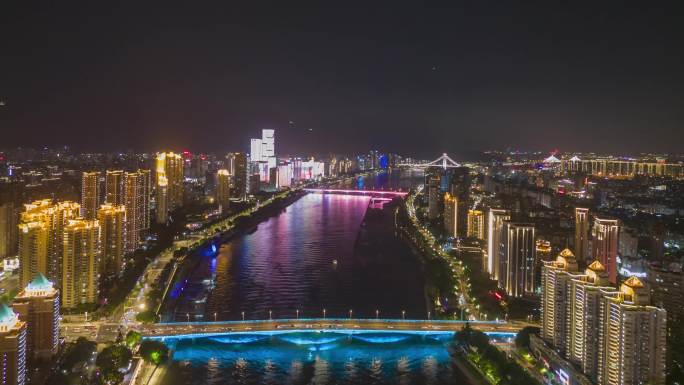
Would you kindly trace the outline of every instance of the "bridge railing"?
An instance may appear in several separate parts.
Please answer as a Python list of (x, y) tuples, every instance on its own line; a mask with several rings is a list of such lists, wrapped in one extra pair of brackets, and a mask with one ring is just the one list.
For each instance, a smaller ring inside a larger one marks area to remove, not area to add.
[(181, 326), (204, 325), (233, 325), (256, 324), (279, 323), (332, 323), (336, 322), (351, 323), (355, 322), (366, 323), (417, 323), (428, 323), (438, 325), (458, 325), (468, 323), (475, 325), (481, 324), (486, 325), (504, 325), (509, 324), (503, 320), (477, 320), (473, 321), (459, 320), (429, 319), (397, 319), (375, 318), (333, 318), (327, 317), (325, 318), (295, 318), (273, 319), (241, 320), (211, 321), (197, 321), (185, 322), (181, 321), (175, 322), (164, 322), (153, 324), (159, 326)]

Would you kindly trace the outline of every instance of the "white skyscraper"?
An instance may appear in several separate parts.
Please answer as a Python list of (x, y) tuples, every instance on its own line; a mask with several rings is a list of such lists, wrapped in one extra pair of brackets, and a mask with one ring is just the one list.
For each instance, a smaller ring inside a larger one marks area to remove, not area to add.
[(504, 221), (510, 220), (510, 213), (508, 210), (498, 209), (490, 209), (488, 219), (488, 245), (487, 270), (493, 280), (497, 280), (500, 278), (499, 265), (500, 267), (499, 257), (500, 239), (501, 229)]
[(265, 158), (275, 157), (275, 147), (274, 130), (270, 129), (262, 129), (262, 156)]
[(253, 162), (258, 162), (262, 161), (262, 140), (257, 138), (253, 138), (252, 140), (251, 138), (250, 155), (250, 160)]
[(269, 173), (271, 168), (275, 168), (277, 166), (277, 162), (275, 154), (275, 131), (271, 129), (262, 129), (262, 148), (261, 152), (262, 160), (268, 162)]
[(269, 129), (262, 129), (262, 139), (255, 138), (251, 139), (250, 146), (250, 161), (257, 164), (260, 176), (260, 180), (263, 182), (269, 182), (270, 173), (270, 169), (277, 167), (277, 159), (275, 155), (275, 130)]

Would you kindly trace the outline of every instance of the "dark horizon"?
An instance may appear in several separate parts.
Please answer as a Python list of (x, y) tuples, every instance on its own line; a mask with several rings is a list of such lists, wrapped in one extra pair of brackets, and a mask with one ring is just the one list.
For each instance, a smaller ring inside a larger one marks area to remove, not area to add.
[(0, 69), (0, 123), (3, 148), (67, 145), (88, 151), (183, 149), (211, 152), (247, 150), (249, 137), (258, 137), (262, 128), (276, 129), (278, 154), (351, 153), (374, 149), (428, 158), (447, 152), (455, 154), (507, 148), (613, 153), (680, 152), (684, 133), (684, 95), (682, 6), (675, 2), (613, 6), (609, 4), (462, 4), (449, 7), (417, 8), (391, 3), (360, 7), (277, 7), (188, 5), (159, 8), (146, 4), (130, 7), (89, 3), (80, 6), (59, 4), (33, 9), (27, 4), (5, 4), (0, 20), (4, 49)]

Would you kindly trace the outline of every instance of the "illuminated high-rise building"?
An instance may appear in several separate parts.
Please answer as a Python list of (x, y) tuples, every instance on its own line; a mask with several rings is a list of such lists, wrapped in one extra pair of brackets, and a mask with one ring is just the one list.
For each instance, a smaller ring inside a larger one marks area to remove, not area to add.
[(216, 202), (219, 206), (222, 212), (227, 211), (229, 206), (230, 200), (230, 175), (227, 169), (218, 169), (216, 176)]
[(583, 373), (596, 382), (597, 375), (599, 351), (599, 331), (602, 326), (599, 322), (599, 314), (602, 304), (603, 292), (615, 290), (609, 284), (605, 268), (599, 261), (594, 261), (588, 266), (583, 275), (576, 275), (570, 282), (568, 295), (569, 301), (567, 310), (568, 328), (566, 339), (567, 352), (566, 357), (581, 369)]
[(250, 161), (253, 162), (261, 162), (263, 159), (262, 154), (262, 150), (263, 144), (261, 139), (257, 138), (252, 138), (250, 144)]
[(607, 219), (595, 218), (594, 225), (592, 231), (593, 239), (592, 243), (593, 247), (593, 257), (604, 265), (608, 274), (610, 283), (615, 284), (617, 281), (617, 267), (618, 239), (619, 229), (618, 220), (612, 219)]
[(141, 213), (141, 228), (142, 234), (146, 234), (149, 231), (151, 222), (150, 217), (150, 207), (151, 185), (151, 171), (146, 169), (136, 171), (141, 177), (140, 181), (142, 185), (142, 193), (140, 197), (141, 204), (139, 205), (139, 209)]
[(506, 221), (501, 228), (501, 232), (499, 256), (499, 269), (501, 274), (498, 281), (499, 287), (505, 290), (509, 296), (516, 297), (534, 294), (535, 287), (536, 257), (535, 229), (533, 225), (524, 223), (518, 223)]
[(28, 283), (32, 277), (39, 273), (47, 273), (48, 249), (48, 243), (49, 231), (46, 224), (41, 221), (33, 221), (19, 224), (19, 257), (21, 273), (19, 281)]
[(97, 212), (100, 202), (100, 186), (99, 182), (100, 176), (100, 172), (83, 172), (82, 176), (81, 197), (81, 216), (89, 220), (94, 220), (97, 216)]
[(18, 217), (13, 202), (7, 202), (4, 203), (0, 202), (0, 260), (15, 255), (17, 248), (18, 237), (17, 230), (17, 221)]
[(286, 187), (290, 187), (292, 183), (293, 179), (293, 163), (285, 163), (283, 164), (279, 164), (275, 169), (277, 174), (276, 187), (279, 188)]
[(684, 272), (680, 270), (676, 264), (669, 268), (658, 263), (655, 263), (648, 266), (647, 272), (648, 282), (648, 287), (650, 290), (651, 300), (654, 305), (663, 308), (667, 311), (668, 319), (668, 323), (670, 330), (680, 328), (684, 320)]
[(149, 215), (150, 175), (150, 170), (137, 170), (139, 171), (125, 173), (124, 178), (124, 203), (126, 212), (125, 231), (125, 248), (128, 253), (136, 250), (141, 242), (142, 238), (147, 232), (150, 226)]
[(60, 303), (59, 292), (43, 274), (39, 273), (13, 300), (12, 307), (18, 314), (20, 319), (27, 324), (28, 350), (29, 355), (35, 358), (49, 359), (57, 353), (59, 345), (59, 333)]
[(458, 210), (459, 202), (457, 197), (452, 195), (448, 192), (444, 194), (444, 226), (448, 237), (452, 237), (454, 238), (458, 237)]
[(491, 279), (498, 281), (502, 274), (499, 270), (500, 266), (499, 257), (500, 242), (501, 230), (504, 222), (510, 220), (510, 213), (508, 210), (500, 209), (490, 209), (488, 216), (488, 237), (487, 260), (487, 270)]
[(81, 219), (71, 219), (64, 230), (63, 242), (62, 279), (62, 308), (72, 308), (84, 303), (93, 303), (97, 302), (98, 289), (100, 246), (100, 227), (98, 221), (89, 221)]
[(250, 146), (250, 161), (257, 167), (261, 182), (270, 182), (270, 169), (276, 167), (277, 161), (275, 154), (275, 130), (269, 129), (262, 129), (262, 136), (260, 139), (256, 138), (251, 139)]
[(589, 210), (586, 208), (581, 208), (577, 207), (575, 210), (575, 232), (574, 245), (575, 255), (578, 261), (582, 261), (583, 262), (587, 260), (589, 249), (588, 251), (589, 219)]
[(599, 335), (597, 383), (601, 385), (664, 384), (666, 364), (666, 311), (649, 305), (649, 292), (638, 278), (630, 277), (620, 287), (619, 291), (603, 292), (603, 298), (599, 312)]
[(25, 285), (39, 272), (44, 274), (48, 274), (48, 260), (50, 259), (49, 244), (52, 240), (51, 232), (52, 224), (52, 215), (48, 213), (53, 207), (51, 199), (46, 199), (25, 205), (25, 211), (21, 213), (20, 220), (18, 227), (19, 231), (18, 240), (18, 250), (21, 274), (20, 275), (20, 285)]
[(2, 370), (0, 373), (0, 382), (4, 385), (23, 385), (27, 383), (27, 327), (26, 323), (20, 320), (18, 315), (4, 303), (0, 303), (0, 365), (2, 365)]
[(183, 201), (183, 160), (180, 154), (170, 153), (158, 153), (156, 160), (156, 211), (158, 223), (166, 223), (169, 212), (181, 206)]
[(105, 203), (116, 206), (124, 204), (124, 171), (120, 170), (107, 170), (105, 176)]
[(428, 218), (432, 220), (436, 219), (439, 215), (440, 208), (442, 195), (440, 188), (440, 177), (437, 175), (432, 175), (428, 177), (428, 188), (427, 192), (428, 202)]
[(571, 252), (566, 248), (555, 261), (544, 262), (542, 269), (542, 292), (541, 301), (542, 337), (561, 358), (551, 357), (553, 367), (579, 368), (586, 378), (573, 383), (590, 383), (589, 379), (599, 385), (647, 384), (664, 384), (666, 359), (666, 311), (649, 305), (649, 292), (637, 277), (632, 277), (626, 280), (618, 290), (611, 286), (604, 266), (598, 261), (592, 262), (583, 273), (577, 272), (577, 264)]
[(125, 252), (127, 213), (126, 207), (123, 205), (116, 206), (107, 204), (101, 206), (98, 212), (98, 220), (100, 227), (100, 244), (101, 248), (100, 261), (100, 271), (103, 276), (114, 276), (119, 274), (122, 270)]
[(156, 223), (166, 223), (168, 219), (168, 212), (171, 210), (168, 205), (169, 203), (168, 180), (164, 177), (157, 178), (156, 186)]
[(467, 216), (467, 236), (473, 238), (484, 240), (484, 216), (482, 211), (478, 210), (469, 210)]
[(247, 191), (247, 157), (245, 153), (233, 153), (229, 155), (229, 163), (230, 167), (229, 170), (232, 176), (232, 181), (233, 181), (230, 195), (239, 199), (244, 199)]
[(274, 167), (275, 164), (271, 165), (271, 158), (275, 159), (275, 130), (271, 129), (262, 129), (262, 150), (261, 154), (264, 159), (269, 162), (269, 167)]
[(247, 188), (249, 194), (255, 194), (259, 192), (261, 184), (260, 181), (260, 176), (257, 172), (257, 174), (251, 174), (248, 178), (247, 180), (248, 184)]
[(441, 178), (441, 187), (443, 191), (448, 191), (452, 196), (456, 197), (458, 203), (457, 214), (457, 222), (459, 225), (457, 230), (458, 236), (467, 236), (467, 221), (468, 205), (470, 194), (471, 181), (470, 174), (470, 169), (467, 167), (453, 167), (455, 168), (440, 169), (442, 175)]
[(569, 299), (568, 295), (568, 291), (570, 287), (569, 283), (574, 275), (578, 274), (578, 266), (574, 255), (570, 250), (564, 249), (557, 257), (555, 261), (547, 261), (543, 262), (541, 274), (541, 337), (553, 346), (561, 355), (565, 355), (569, 325), (568, 327), (568, 322), (567, 311)]
[(25, 211), (21, 213), (19, 228), (19, 254), (21, 273), (20, 285), (25, 286), (39, 272), (45, 275), (60, 287), (61, 282), (63, 239), (64, 229), (69, 220), (79, 217), (80, 211), (80, 204), (69, 201), (54, 203), (49, 198), (25, 205)]

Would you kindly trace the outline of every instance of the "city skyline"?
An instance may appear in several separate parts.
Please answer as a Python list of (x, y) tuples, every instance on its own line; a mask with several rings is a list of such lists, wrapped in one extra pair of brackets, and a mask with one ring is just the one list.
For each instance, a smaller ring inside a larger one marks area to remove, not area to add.
[(402, 2), (338, 3), (166, 3), (6, 4), (0, 13), (3, 54), (0, 69), (0, 385), (171, 385), (200, 383), (526, 385), (681, 385), (684, 380), (684, 118), (683, 6), (667, 1), (635, 4), (453, 2), (443, 5)]
[[(129, 330), (148, 339), (210, 328), (216, 333), (232, 333), (237, 321), (247, 330), (270, 331), (299, 325), (292, 318), (322, 323), (334, 319), (338, 328), (364, 329), (366, 333), (389, 329), (414, 333), (426, 329), (455, 331), (457, 342), (469, 323), (477, 332), (530, 334), (526, 353), (509, 359), (511, 367), (497, 371), (499, 377), (520, 369), (524, 375), (543, 379), (545, 370), (552, 370), (554, 378), (574, 384), (621, 385), (652, 378), (658, 385), (678, 375), (677, 337), (670, 322), (680, 317), (676, 308), (681, 296), (682, 237), (677, 219), (684, 211), (678, 192), (684, 179), (684, 164), (676, 158), (602, 156), (572, 153), (493, 153), (505, 162), (454, 160), (446, 153), (430, 163), (375, 150), (344, 156), (296, 157), (280, 154), (280, 132), (264, 129), (249, 141), (251, 153), (193, 154), (187, 151), (140, 154), (89, 154), (11, 150), (0, 161), (0, 236), (3, 266), (0, 283), (10, 290), (8, 306), (0, 305), (0, 337), (11, 342), (3, 348), (18, 385), (36, 364), (31, 360), (54, 358), (56, 333), (78, 345), (82, 329), (71, 325), (76, 320), (96, 342), (108, 342)], [(242, 271), (254, 272), (256, 279), (231, 279), (225, 263), (248, 256)], [(340, 269), (351, 269), (360, 285), (337, 286), (347, 273)], [(249, 294), (245, 300), (235, 300), (227, 283)], [(356, 264), (355, 258), (390, 258), (383, 262)], [(436, 268), (402, 267), (406, 263), (437, 263)], [(546, 364), (527, 367), (525, 354)], [(620, 358), (621, 350), (631, 350), (636, 359)], [(321, 298), (295, 294), (301, 292), (327, 293)], [(108, 365), (100, 357), (94, 366), (104, 370)], [(347, 290), (361, 290), (366, 294), (348, 297)], [(631, 206), (634, 192), (643, 206)], [(258, 287), (266, 284), (275, 295), (267, 294)], [(236, 245), (258, 239), (259, 246)], [(445, 273), (450, 276), (447, 286), (439, 283)], [(331, 274), (337, 278), (324, 282), (319, 278)], [(69, 321), (60, 324), (60, 308)], [(628, 206), (649, 220), (624, 210)], [(664, 292), (674, 293), (674, 298), (663, 299)], [(644, 201), (643, 182), (650, 192)], [(425, 287), (410, 281), (425, 279)]]

